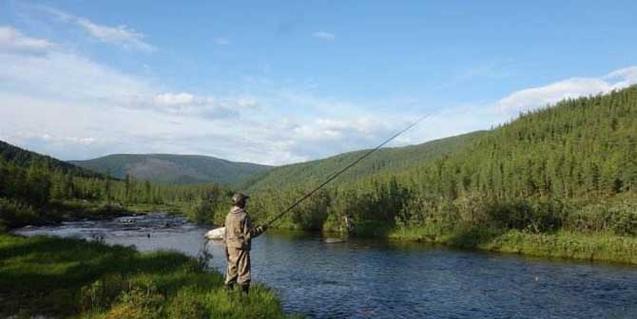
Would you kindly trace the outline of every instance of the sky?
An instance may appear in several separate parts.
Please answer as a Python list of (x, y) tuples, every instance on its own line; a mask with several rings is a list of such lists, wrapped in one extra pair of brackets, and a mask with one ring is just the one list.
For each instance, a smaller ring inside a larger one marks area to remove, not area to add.
[(637, 2), (633, 1), (280, 1), (28, 1), (0, 0), (0, 140), (66, 160), (80, 160), (117, 153), (164, 153), (208, 155), (232, 160), (278, 165), (315, 159), (374, 146), (421, 116), (428, 115), (424, 121), (389, 145), (398, 146), (421, 143), (434, 139), (495, 127), (526, 111), (549, 105), (562, 99), (604, 93), (637, 83)]

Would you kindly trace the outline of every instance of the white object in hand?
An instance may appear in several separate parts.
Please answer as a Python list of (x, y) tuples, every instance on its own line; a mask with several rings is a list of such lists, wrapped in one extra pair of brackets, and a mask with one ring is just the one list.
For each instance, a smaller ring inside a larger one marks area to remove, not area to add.
[(224, 227), (218, 227), (220, 228), (216, 228), (209, 231), (204, 235), (205, 238), (209, 240), (223, 240), (225, 235), (226, 228)]

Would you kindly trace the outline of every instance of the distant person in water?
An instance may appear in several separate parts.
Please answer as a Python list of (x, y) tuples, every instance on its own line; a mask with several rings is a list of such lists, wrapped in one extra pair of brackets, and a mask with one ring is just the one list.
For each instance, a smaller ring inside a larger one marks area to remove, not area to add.
[(250, 258), (251, 240), (264, 232), (268, 228), (264, 226), (253, 227), (250, 218), (245, 209), (249, 196), (242, 193), (235, 193), (232, 198), (233, 205), (225, 220), (225, 230), (224, 240), (226, 249), (227, 267), (225, 285), (228, 290), (232, 290), (237, 283), (243, 293), (248, 294), (251, 280), (250, 267)]

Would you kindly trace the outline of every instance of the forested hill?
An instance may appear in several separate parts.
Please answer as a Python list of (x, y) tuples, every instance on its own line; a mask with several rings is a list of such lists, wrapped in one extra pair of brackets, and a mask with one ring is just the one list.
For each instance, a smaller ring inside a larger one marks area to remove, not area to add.
[(0, 160), (22, 167), (28, 167), (35, 164), (44, 164), (48, 165), (50, 169), (60, 170), (66, 173), (71, 173), (78, 176), (91, 177), (98, 177), (102, 175), (93, 171), (86, 169), (80, 167), (51, 157), (23, 149), (0, 140)]
[[(565, 229), (575, 231), (607, 231), (622, 234), (637, 234), (637, 86), (602, 95), (568, 100), (522, 115), (517, 119), (486, 132), (437, 141), (438, 145), (426, 143), (420, 146), (423, 152), (432, 152), (429, 156), (422, 154), (408, 165), (392, 168), (389, 160), (384, 165), (390, 169), (381, 169), (377, 161), (365, 159), (366, 169), (359, 168), (309, 201), (295, 214), (291, 214), (285, 222), (288, 227), (315, 229), (337, 227), (341, 215), (347, 212), (358, 225), (373, 224), (382, 227), (426, 228), (435, 225), (441, 229), (455, 229), (459, 225), (489, 229), (496, 227), (543, 230)], [(274, 169), (262, 180), (255, 183), (254, 201), (259, 203), (258, 210), (278, 212), (317, 182), (309, 183), (316, 175), (318, 180), (348, 163), (354, 155), (348, 154), (325, 160)], [(371, 170), (374, 174), (363, 174)]]
[[(437, 159), (461, 149), (472, 143), (485, 133), (482, 131), (465, 134), (436, 140), (417, 145), (401, 147), (383, 148), (373, 154), (344, 174), (336, 181), (337, 183), (348, 182), (373, 175), (380, 172), (387, 173), (396, 173), (432, 160)], [(248, 190), (253, 191), (291, 187), (307, 187), (316, 185), (333, 173), (365, 154), (369, 150), (361, 150), (337, 155), (329, 158), (282, 166), (274, 168), (250, 180)]]
[(460, 151), (447, 158), (403, 173), (399, 178), (406, 181), (408, 177), (418, 176), (416, 182), (419, 188), (453, 198), (472, 192), (495, 197), (502, 200), (514, 198), (549, 197), (568, 199), (583, 199), (609, 196), (636, 190), (637, 186), (637, 85), (623, 90), (604, 95), (563, 101), (555, 105), (524, 114), (515, 121), (497, 128), (481, 137), (475, 144)]
[(125, 178), (127, 174), (138, 179), (164, 183), (187, 184), (192, 184), (213, 182), (224, 185), (236, 185), (242, 181), (264, 171), (269, 170), (270, 166), (249, 163), (233, 162), (208, 156), (188, 155), (156, 154), (117, 154), (84, 161), (71, 161), (73, 164), (119, 178)]

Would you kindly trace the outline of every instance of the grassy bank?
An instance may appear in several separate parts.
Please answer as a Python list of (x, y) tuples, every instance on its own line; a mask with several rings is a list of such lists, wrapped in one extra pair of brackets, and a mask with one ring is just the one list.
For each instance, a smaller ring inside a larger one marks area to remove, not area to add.
[(81, 240), (44, 237), (26, 238), (0, 233), (0, 317), (15, 315), (19, 317), (31, 317), (37, 315), (60, 317), (123, 318), (281, 318), (285, 317), (276, 294), (264, 287), (256, 284), (248, 297), (243, 297), (237, 292), (227, 293), (223, 288), (223, 279), (220, 273), (205, 270), (198, 260), (173, 252), (140, 253), (129, 247), (111, 246)]
[(542, 257), (579, 259), (584, 260), (637, 264), (637, 238), (632, 236), (621, 236), (605, 233), (594, 233), (586, 234), (560, 230), (552, 233), (535, 233), (516, 230), (501, 230), (493, 228), (461, 227), (447, 229), (433, 225), (423, 227), (398, 228), (388, 232), (386, 236), (391, 239), (428, 242), (441, 244), (453, 247), (485, 250), (490, 251), (521, 254)]

